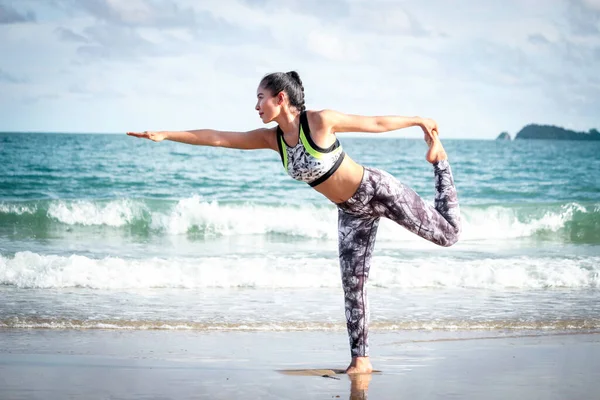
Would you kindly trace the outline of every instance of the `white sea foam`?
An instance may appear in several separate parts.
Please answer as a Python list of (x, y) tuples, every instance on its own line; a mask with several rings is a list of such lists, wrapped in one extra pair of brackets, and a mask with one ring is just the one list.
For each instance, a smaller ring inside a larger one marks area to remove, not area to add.
[[(230, 288), (243, 287), (266, 288), (314, 288), (323, 287), (340, 288), (338, 260), (322, 258), (295, 258), (270, 256), (258, 257), (246, 257), (232, 256), (191, 259), (174, 258), (168, 259), (153, 258), (144, 260), (115, 258), (94, 259), (77, 255), (66, 257), (51, 255), (42, 255), (30, 252), (20, 252), (11, 258), (0, 256), (0, 284), (26, 288), (49, 288), (82, 287), (103, 289), (150, 288)], [(370, 285), (385, 287), (414, 288), (454, 288), (459, 287), (501, 289), (508, 288), (534, 289), (551, 287), (570, 288), (600, 288), (600, 257), (572, 258), (546, 258), (514, 257), (495, 259), (466, 260), (435, 257), (407, 260), (376, 255), (372, 263), (378, 266), (371, 271)]]
[(543, 231), (556, 232), (564, 227), (567, 222), (572, 220), (575, 212), (586, 213), (586, 208), (576, 203), (570, 203), (560, 207), (560, 209), (547, 211), (541, 216), (537, 217), (519, 216), (518, 210), (499, 206), (494, 206), (486, 208), (462, 208), (463, 229), (462, 239), (500, 239), (524, 237), (531, 236), (537, 232)]
[(165, 231), (171, 234), (182, 234), (194, 229), (202, 230), (206, 236), (262, 234), (280, 234), (313, 238), (330, 238), (337, 237), (336, 213), (328, 208), (320, 208), (308, 205), (300, 207), (294, 206), (271, 206), (247, 204), (241, 205), (224, 205), (214, 201), (210, 202), (203, 201), (198, 195), (187, 199), (180, 200), (169, 213), (152, 212), (152, 229)]
[(77, 201), (57, 201), (50, 204), (48, 211), (48, 216), (64, 224), (71, 225), (103, 225), (115, 227), (120, 227), (132, 223), (135, 219), (140, 218), (145, 208), (144, 204), (139, 202), (128, 200), (117, 200), (106, 203), (101, 203), (85, 200)]
[[(0, 319), (0, 328), (51, 329), (102, 329), (125, 330), (183, 330), (212, 331), (339, 331), (347, 329), (344, 323), (339, 322), (335, 323), (315, 321), (299, 322), (295, 321), (252, 323), (243, 322), (237, 323), (209, 322), (202, 323), (189, 321), (117, 320), (83, 320), (59, 318), (48, 319), (33, 317)], [(450, 319), (431, 321), (374, 321), (370, 327), (371, 331), (426, 330), (431, 331), (491, 331), (495, 330), (530, 331), (567, 331), (584, 330), (595, 331), (600, 329), (600, 320), (594, 318), (590, 319), (566, 319), (533, 321), (493, 320), (489, 321), (467, 320), (454, 320)]]
[[(252, 204), (224, 204), (213, 201), (206, 201), (197, 195), (178, 201), (165, 211), (152, 210), (142, 201), (123, 200), (100, 203), (88, 201), (58, 201), (50, 204), (48, 215), (61, 223), (71, 225), (101, 225), (120, 227), (145, 219), (151, 231), (172, 235), (186, 234), (191, 231), (198, 231), (207, 236), (263, 235), (274, 234), (333, 240), (337, 239), (337, 213), (334, 207), (318, 207), (307, 205), (272, 206)], [(597, 213), (576, 203), (570, 203), (562, 206), (549, 206), (545, 210), (492, 206), (484, 208), (464, 206), (461, 210), (463, 228), (461, 240), (509, 239), (532, 236), (540, 232), (559, 232), (578, 213)], [(383, 219), (379, 229), (378, 241), (423, 241), (391, 221)]]
[(26, 205), (6, 203), (0, 203), (0, 213), (7, 214), (14, 214), (18, 215), (29, 214), (35, 214), (37, 210), (37, 206), (33, 205)]

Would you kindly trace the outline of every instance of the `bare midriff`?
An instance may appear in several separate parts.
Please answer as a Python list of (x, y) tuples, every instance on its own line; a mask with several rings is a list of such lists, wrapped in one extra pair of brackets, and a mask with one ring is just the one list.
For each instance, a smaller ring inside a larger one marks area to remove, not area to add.
[(335, 203), (342, 203), (352, 197), (360, 185), (363, 175), (364, 168), (353, 160), (346, 154), (344, 159), (338, 170), (325, 181), (313, 188)]

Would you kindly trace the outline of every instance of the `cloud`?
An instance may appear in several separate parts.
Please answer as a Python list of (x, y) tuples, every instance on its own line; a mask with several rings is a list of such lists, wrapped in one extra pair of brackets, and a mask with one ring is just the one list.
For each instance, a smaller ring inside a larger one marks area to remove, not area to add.
[(600, 0), (582, 0), (583, 5), (589, 9), (597, 11), (600, 11)]
[[(350, 14), (349, 4), (348, 0), (330, 0), (326, 1), (318, 0), (288, 0), (284, 2), (276, 0), (240, 0), (238, 4), (243, 4), (258, 10), (267, 11), (272, 15), (272, 19), (276, 21), (275, 14), (284, 11), (290, 11), (296, 15), (308, 15), (332, 22), (335, 22), (348, 17)], [(236, 3), (234, 0), (229, 2)]]
[[(38, 99), (39, 119), (22, 118), (19, 124), (49, 124), (48, 129), (83, 129), (91, 123), (109, 131), (129, 126), (170, 128), (173, 122), (185, 127), (212, 123), (231, 129), (242, 129), (257, 122), (252, 107), (257, 81), (267, 72), (297, 69), (307, 85), (307, 105), (314, 108), (333, 108), (357, 114), (400, 113), (431, 115), (460, 136), (486, 136), (531, 122), (593, 126), (600, 101), (600, 81), (596, 71), (600, 69), (599, 0), (510, 0), (506, 3), (463, 0), (458, 4), (437, 0), (375, 0), (225, 0), (213, 1), (179, 0), (0, 0), (14, 7), (22, 16), (27, 7), (35, 12), (38, 24), (0, 25), (0, 54), (11, 55), (0, 60), (2, 89), (15, 99)], [(65, 110), (79, 110), (62, 116), (57, 113), (45, 119), (49, 105)], [(93, 109), (105, 109), (116, 115), (112, 119), (99, 118)], [(34, 78), (28, 85), (14, 85), (25, 81), (17, 73)], [(469, 120), (461, 117), (462, 110), (473, 115)], [(239, 116), (232, 120), (226, 116), (239, 111)], [(60, 92), (60, 98), (47, 97)]]
[(184, 56), (203, 51), (205, 47), (212, 44), (238, 47), (245, 44), (271, 38), (269, 30), (261, 26), (239, 26), (213, 13), (209, 9), (193, 8), (194, 3), (176, 2), (169, 0), (131, 0), (126, 2), (119, 0), (54, 0), (53, 5), (71, 16), (70, 21), (76, 20), (86, 24), (76, 30), (66, 23), (54, 30), (61, 41), (80, 44), (77, 48), (78, 62), (102, 59), (119, 60), (135, 60), (141, 57), (159, 57)]
[(170, 28), (177, 28), (192, 27), (196, 26), (195, 15), (192, 8), (188, 7), (181, 7), (175, 1), (155, 0), (129, 0), (125, 1), (119, 0), (56, 0), (58, 5), (67, 10), (77, 10), (109, 24), (133, 27)]
[(68, 88), (68, 92), (75, 95), (82, 100), (92, 100), (100, 98), (113, 99), (125, 97), (123, 93), (117, 89), (110, 87), (112, 86), (107, 85), (100, 81), (89, 81), (87, 82), (77, 82), (73, 84)]
[[(354, 32), (417, 37), (429, 35), (431, 32), (422, 25), (413, 14), (409, 12), (407, 8), (398, 2), (375, 2), (340, 0), (291, 0), (283, 2), (276, 0), (242, 0), (246, 5), (272, 13), (276, 11), (288, 10), (297, 15), (304, 15), (316, 18), (323, 28), (335, 27), (348, 33)], [(278, 20), (274, 14), (272, 20)], [(305, 27), (299, 26), (299, 31)]]
[(600, 1), (596, 0), (570, 0), (567, 14), (571, 30), (572, 33), (579, 36), (595, 36), (600, 34)]
[(0, 70), (0, 82), (4, 82), (14, 84), (21, 84), (29, 82), (25, 79), (19, 78), (1, 69)]
[(85, 37), (72, 31), (71, 29), (63, 27), (59, 27), (55, 29), (55, 33), (58, 35), (61, 40), (68, 42), (84, 43), (88, 43), (90, 41)]
[(550, 44), (550, 42), (544, 35), (537, 33), (533, 34), (528, 35), (528, 41), (533, 44), (536, 45), (546, 45)]
[(308, 33), (307, 44), (308, 48), (315, 54), (329, 60), (348, 61), (352, 61), (357, 58), (359, 54), (356, 48), (355, 49), (351, 42), (343, 40), (342, 36), (325, 30), (314, 30)]
[(376, 8), (370, 3), (361, 3), (350, 3), (350, 16), (346, 19), (339, 22), (343, 24), (363, 32), (368, 32), (386, 35), (403, 36), (411, 36), (418, 37), (427, 36), (431, 34), (417, 19), (413, 14), (399, 4), (391, 2), (387, 3), (380, 3)]
[(103, 24), (99, 24), (84, 29), (85, 38), (88, 38), (88, 44), (81, 46), (77, 48), (77, 54), (94, 58), (119, 59), (134, 59), (140, 56), (149, 56), (162, 54), (152, 43), (141, 36), (135, 29), (125, 26), (111, 26)]
[(29, 105), (43, 103), (49, 100), (52, 101), (59, 99), (60, 97), (62, 97), (57, 94), (45, 94), (41, 95), (37, 95), (33, 96), (29, 95), (25, 95), (23, 98), (23, 103), (27, 105)]
[(509, 85), (514, 86), (528, 86), (539, 83), (541, 79), (535, 58), (526, 53), (523, 49), (482, 39), (463, 44), (460, 48), (448, 48), (449, 52), (441, 56), (450, 76), (459, 77), (464, 81), (471, 81), (498, 87)]
[(13, 24), (18, 23), (35, 22), (36, 20), (36, 16), (34, 12), (28, 11), (25, 13), (20, 13), (11, 6), (0, 3), (0, 24)]

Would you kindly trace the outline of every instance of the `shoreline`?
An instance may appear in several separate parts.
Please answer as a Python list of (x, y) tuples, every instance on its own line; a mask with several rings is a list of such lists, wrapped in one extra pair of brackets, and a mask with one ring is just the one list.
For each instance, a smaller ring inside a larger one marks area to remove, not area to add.
[(0, 329), (0, 398), (38, 399), (80, 398), (278, 398), (300, 399), (313, 398), (364, 398), (381, 399), (403, 397), (445, 398), (454, 396), (489, 399), (533, 397), (555, 399), (588, 397), (600, 389), (600, 333), (577, 332), (483, 337), (443, 337), (439, 333), (407, 331), (371, 333), (372, 363), (378, 374), (354, 377), (339, 374), (333, 377), (285, 375), (282, 370), (312, 369), (333, 370), (345, 368), (350, 359), (346, 333), (337, 331), (269, 332), (231, 332), (83, 330)]

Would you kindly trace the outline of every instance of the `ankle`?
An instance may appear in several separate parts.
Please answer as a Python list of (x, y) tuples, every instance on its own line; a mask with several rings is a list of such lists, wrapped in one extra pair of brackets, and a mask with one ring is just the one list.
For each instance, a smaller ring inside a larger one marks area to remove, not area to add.
[(441, 163), (446, 162), (447, 162), (448, 158), (446, 153), (444, 152), (440, 153), (438, 153), (432, 162), (433, 165), (435, 166)]
[(361, 365), (366, 365), (370, 364), (370, 360), (369, 356), (360, 356), (358, 357), (352, 357), (351, 364), (352, 366)]

